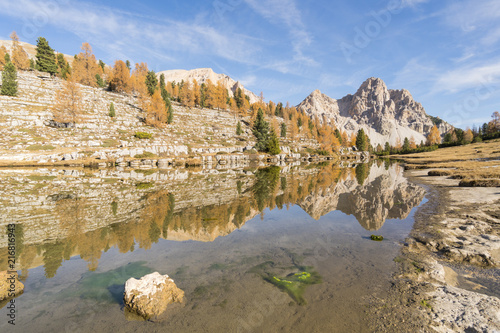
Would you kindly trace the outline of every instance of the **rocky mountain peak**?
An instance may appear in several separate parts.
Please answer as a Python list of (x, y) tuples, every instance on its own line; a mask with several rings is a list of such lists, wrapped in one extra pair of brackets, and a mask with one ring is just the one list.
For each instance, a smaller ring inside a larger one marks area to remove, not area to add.
[[(406, 89), (396, 90), (389, 90), (382, 79), (371, 77), (364, 81), (354, 95), (348, 95), (338, 100), (333, 99), (317, 90), (310, 94), (298, 107), (311, 117), (318, 117), (321, 122), (325, 121), (342, 130), (346, 130), (348, 134), (354, 133), (361, 128), (368, 134), (373, 145), (389, 143), (395, 145), (397, 141), (403, 142), (405, 138), (414, 138), (417, 142), (424, 141), (434, 125), (433, 121), (426, 113), (422, 105), (414, 100), (410, 92)], [(439, 127), (441, 135), (452, 129), (452, 125), (442, 122)]]

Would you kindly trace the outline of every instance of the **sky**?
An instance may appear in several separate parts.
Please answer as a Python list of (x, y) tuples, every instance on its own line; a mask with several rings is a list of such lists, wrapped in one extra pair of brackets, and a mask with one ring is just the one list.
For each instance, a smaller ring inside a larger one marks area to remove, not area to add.
[(318, 0), (196, 0), (189, 1), (111, 0), (106, 2), (86, 0), (0, 0), (0, 39), (7, 39), (14, 29), (22, 41), (34, 44), (39, 36), (45, 37), (56, 51), (72, 55), (79, 53), (82, 42), (90, 43), (97, 58), (111, 65), (118, 59), (147, 63), (150, 69), (157, 71), (176, 69), (212, 68), (215, 72), (227, 74), (258, 95), (262, 91), (266, 101), (282, 102), (297, 105), (313, 91), (317, 89), (329, 96), (338, 99), (355, 92), (368, 77), (380, 77), (390, 89), (407, 89), (430, 115), (437, 116), (458, 127), (477, 126), (492, 119), (490, 115), (500, 107), (500, 0), (390, 0), (352, 1)]

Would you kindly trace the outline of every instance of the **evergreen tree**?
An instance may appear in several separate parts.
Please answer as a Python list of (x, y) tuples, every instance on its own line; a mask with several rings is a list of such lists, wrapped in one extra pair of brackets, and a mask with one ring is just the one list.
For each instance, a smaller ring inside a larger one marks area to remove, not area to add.
[(148, 92), (151, 97), (155, 92), (158, 84), (158, 81), (155, 73), (152, 69), (150, 72), (149, 70), (146, 76), (146, 81), (145, 81)]
[(162, 93), (163, 94), (164, 89), (166, 92), (165, 76), (163, 73), (160, 76), (159, 82), (159, 86)]
[(243, 132), (241, 125), (241, 123), (242, 122), (238, 121), (236, 129), (236, 135), (241, 135)]
[(274, 130), (275, 129), (271, 129), (271, 132), (268, 140), (266, 146), (266, 150), (269, 154), (274, 155), (280, 154), (281, 150), (280, 151), (279, 140)]
[(103, 73), (105, 72), (105, 63), (101, 60), (99, 60), (98, 64), (101, 68)]
[(109, 110), (109, 116), (111, 117), (115, 117), (115, 111), (114, 104), (115, 103), (111, 102)]
[(173, 120), (173, 109), (171, 105), (170, 105), (167, 110), (167, 124), (172, 124)]
[(256, 119), (253, 126), (252, 131), (257, 141), (255, 146), (258, 151), (267, 151), (267, 142), (269, 138), (269, 123), (265, 121), (262, 109), (259, 107)]
[(367, 142), (367, 138), (365, 134), (363, 129), (359, 129), (356, 136), (356, 146), (359, 151), (366, 151), (368, 147)]
[(410, 142), (408, 138), (406, 137), (405, 137), (403, 145), (403, 150), (404, 152), (408, 152), (410, 149)]
[(384, 147), (384, 151), (389, 153), (391, 149), (389, 142), (386, 142)]
[(107, 85), (106, 84), (102, 78), (98, 73), (95, 74), (96, 80), (96, 84), (97, 82), (98, 87), (103, 88)]
[(11, 58), (9, 54), (10, 53), (6, 53), (4, 57), (5, 63), (6, 64), (10, 62), (11, 62)]
[(58, 67), (56, 61), (56, 57), (53, 49), (49, 45), (47, 40), (43, 37), (39, 37), (37, 40), (36, 53), (36, 68), (40, 71), (46, 72), (52, 75), (56, 74), (58, 71)]
[(32, 70), (36, 69), (36, 64), (34, 60), (30, 58), (30, 69)]
[(13, 63), (9, 61), (4, 67), (2, 74), (2, 81), (1, 92), (0, 90), (1, 95), (12, 96), (16, 96), (18, 91), (17, 75), (17, 71)]
[(285, 122), (283, 122), (283, 124), (282, 122), (280, 126), (281, 131), (280, 136), (284, 138), (286, 138), (287, 131), (287, 127)]
[(126, 66), (129, 70), (130, 72), (131, 68), (131, 64), (129, 60), (126, 60)]

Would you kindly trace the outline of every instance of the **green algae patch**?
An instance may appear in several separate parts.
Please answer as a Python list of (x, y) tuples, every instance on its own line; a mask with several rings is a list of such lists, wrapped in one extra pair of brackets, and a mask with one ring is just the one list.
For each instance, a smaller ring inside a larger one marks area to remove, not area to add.
[[(303, 295), (308, 286), (321, 283), (322, 281), (321, 277), (312, 267), (296, 265), (287, 267), (278, 267), (271, 261), (267, 261), (252, 268), (249, 272), (258, 274), (267, 282), (287, 293), (297, 305), (302, 305), (308, 304), (304, 298)], [(278, 272), (291, 272), (282, 277)]]
[(374, 241), (383, 241), (384, 237), (383, 236), (375, 235), (371, 235), (370, 239)]

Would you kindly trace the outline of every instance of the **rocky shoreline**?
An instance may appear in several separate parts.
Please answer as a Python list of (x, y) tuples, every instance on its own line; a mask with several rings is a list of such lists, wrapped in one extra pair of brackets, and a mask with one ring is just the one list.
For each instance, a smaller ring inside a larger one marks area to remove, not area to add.
[[(409, 179), (427, 189), (427, 202), (415, 213), (415, 224), (401, 251), (401, 255), (394, 259), (398, 267), (390, 297), (386, 300), (379, 300), (372, 310), (374, 318), (373, 331), (400, 331), (408, 330), (424, 332), (498, 332), (500, 328), (500, 236), (500, 201), (497, 188), (458, 188), (459, 180), (428, 176), (428, 170), (412, 170), (406, 172)], [(390, 327), (385, 323), (396, 323)]]

